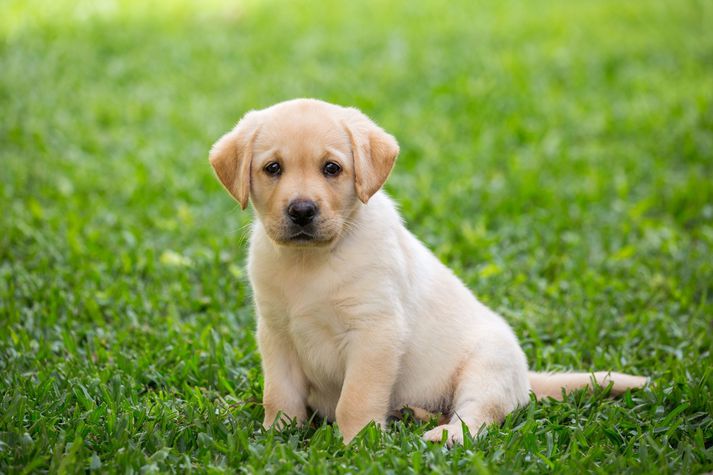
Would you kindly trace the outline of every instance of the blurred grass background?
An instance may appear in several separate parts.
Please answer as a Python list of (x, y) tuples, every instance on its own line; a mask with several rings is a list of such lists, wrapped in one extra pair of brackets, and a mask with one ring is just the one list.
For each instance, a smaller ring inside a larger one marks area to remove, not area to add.
[[(0, 471), (303, 471), (313, 473), (351, 471), (666, 471), (694, 473), (713, 469), (713, 357), (713, 4), (703, 0), (630, 2), (584, 0), (363, 2), (272, 2), (4, 1), (0, 8)], [(261, 375), (252, 332), (254, 322), (243, 265), (249, 213), (240, 212), (214, 178), (206, 159), (209, 146), (247, 111), (293, 97), (314, 97), (360, 108), (399, 139), (403, 151), (386, 189), (400, 204), (409, 227), (487, 303), (505, 314), (519, 335), (534, 369), (617, 369), (654, 376), (654, 386), (618, 401), (578, 393), (563, 403), (533, 403), (467, 446), (447, 452), (418, 440), (428, 424), (398, 423), (382, 434), (372, 428), (347, 449), (329, 425), (277, 434), (260, 430)]]

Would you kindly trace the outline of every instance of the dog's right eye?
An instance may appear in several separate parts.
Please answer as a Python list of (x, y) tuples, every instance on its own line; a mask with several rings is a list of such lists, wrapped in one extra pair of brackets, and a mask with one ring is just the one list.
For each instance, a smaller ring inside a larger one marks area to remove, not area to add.
[(282, 170), (280, 164), (276, 162), (272, 162), (267, 164), (264, 168), (264, 170), (268, 175), (272, 176), (276, 176), (280, 175)]

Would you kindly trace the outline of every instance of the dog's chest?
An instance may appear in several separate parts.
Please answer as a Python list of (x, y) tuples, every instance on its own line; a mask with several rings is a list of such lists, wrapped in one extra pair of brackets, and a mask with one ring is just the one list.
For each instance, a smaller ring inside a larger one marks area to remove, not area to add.
[(326, 389), (337, 386), (341, 387), (345, 371), (344, 347), (347, 333), (335, 318), (335, 312), (329, 308), (315, 308), (307, 313), (294, 313), (289, 316), (289, 327), (292, 342), (298, 354), (303, 371), (313, 385)]
[(344, 294), (349, 289), (343, 277), (326, 266), (315, 267), (294, 265), (296, 266), (276, 266), (270, 276), (258, 270), (253, 277), (254, 291), (259, 300), (266, 303), (267, 312), (261, 308), (261, 318), (271, 319), (275, 326), (283, 329), (287, 334), (298, 355), (303, 371), (312, 384), (327, 390), (334, 386), (341, 386), (345, 372), (344, 350), (349, 329), (349, 317), (340, 309)]

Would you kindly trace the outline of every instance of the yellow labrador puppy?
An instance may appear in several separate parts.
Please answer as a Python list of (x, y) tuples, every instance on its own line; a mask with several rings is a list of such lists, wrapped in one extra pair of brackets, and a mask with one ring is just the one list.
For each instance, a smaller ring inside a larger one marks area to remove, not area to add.
[(245, 209), (250, 199), (257, 214), (250, 241), (248, 266), (257, 312), (257, 334), (264, 374), (264, 427), (290, 419), (305, 421), (308, 407), (337, 423), (347, 444), (370, 420), (382, 425), (393, 410), (408, 406), (450, 415), (448, 422), (425, 433), (425, 440), (440, 441), (446, 431), (449, 444), (463, 442), (462, 422), (475, 434), (481, 425), (502, 420), (507, 413), (528, 402), (530, 390), (538, 396), (561, 396), (561, 390), (610, 383), (614, 394), (646, 384), (645, 378), (613, 373), (546, 374), (528, 373), (526, 358), (512, 330), (502, 318), (477, 300), (459, 279), (404, 227), (394, 204), (381, 189), (400, 151), (396, 140), (359, 111), (311, 99), (296, 99), (246, 114), (236, 127), (218, 140), (211, 149), (210, 162), (224, 187)]

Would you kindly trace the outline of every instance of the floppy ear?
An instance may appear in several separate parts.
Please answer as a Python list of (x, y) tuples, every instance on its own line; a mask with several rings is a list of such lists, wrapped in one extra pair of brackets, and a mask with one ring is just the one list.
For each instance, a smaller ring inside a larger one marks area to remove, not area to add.
[(247, 207), (250, 191), (250, 169), (252, 158), (252, 145), (258, 129), (258, 122), (255, 112), (249, 112), (240, 121), (233, 130), (222, 136), (212, 147), (209, 154), (209, 161), (223, 186), (239, 203), (243, 210)]
[(399, 152), (399, 147), (395, 138), (386, 132), (360, 111), (353, 108), (348, 108), (344, 125), (350, 138), (354, 162), (355, 180), (355, 185), (358, 198), (364, 203), (383, 186), (391, 171)]

